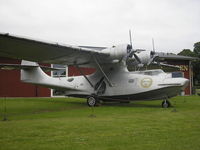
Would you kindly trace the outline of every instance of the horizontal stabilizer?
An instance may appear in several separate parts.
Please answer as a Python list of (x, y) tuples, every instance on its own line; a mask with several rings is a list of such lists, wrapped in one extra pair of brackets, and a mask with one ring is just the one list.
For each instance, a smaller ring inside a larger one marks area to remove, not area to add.
[(47, 72), (52, 71), (58, 70), (60, 69), (44, 66), (34, 65), (30, 65), (16, 64), (0, 64), (0, 69), (7, 70), (18, 70), (25, 69), (26, 70), (38, 67), (41, 67), (43, 71)]

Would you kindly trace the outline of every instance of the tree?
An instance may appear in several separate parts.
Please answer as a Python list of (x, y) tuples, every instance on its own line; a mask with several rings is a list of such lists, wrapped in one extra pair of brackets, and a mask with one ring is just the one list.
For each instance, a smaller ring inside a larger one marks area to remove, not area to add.
[(194, 44), (194, 52), (200, 59), (200, 42), (198, 42)]
[(184, 49), (179, 53), (177, 54), (180, 55), (193, 57), (196, 57), (196, 54), (189, 49)]
[[(179, 53), (177, 54), (180, 55), (194, 57), (199, 57), (200, 59), (200, 42), (198, 42), (194, 44), (194, 50), (192, 51), (189, 49), (184, 49)], [(200, 61), (198, 60), (194, 60), (196, 61), (192, 61), (193, 73), (194, 85), (196, 85), (200, 84)]]
[[(193, 67), (194, 74), (194, 78), (195, 84), (196, 82), (199, 86), (200, 82), (200, 62), (198, 59), (197, 61), (192, 64), (194, 64)], [(200, 42), (198, 42), (194, 44), (194, 50), (195, 56), (199, 58), (200, 60)]]

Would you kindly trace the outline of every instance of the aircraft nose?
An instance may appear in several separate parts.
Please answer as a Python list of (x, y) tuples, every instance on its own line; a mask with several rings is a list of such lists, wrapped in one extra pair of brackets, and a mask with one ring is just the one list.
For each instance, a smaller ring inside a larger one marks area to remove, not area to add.
[(185, 78), (184, 78), (181, 84), (182, 84), (182, 89), (184, 90), (189, 84), (189, 80)]

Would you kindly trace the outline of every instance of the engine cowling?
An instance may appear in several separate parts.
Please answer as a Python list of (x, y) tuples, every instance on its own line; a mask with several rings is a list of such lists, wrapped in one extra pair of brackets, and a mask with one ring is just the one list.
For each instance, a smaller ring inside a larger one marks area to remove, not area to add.
[(121, 45), (113, 46), (113, 47), (102, 50), (103, 53), (109, 54), (110, 57), (109, 58), (113, 60), (120, 60), (130, 52), (130, 45), (128, 44), (125, 44)]
[[(128, 58), (126, 62), (127, 64), (127, 66), (136, 67), (134, 66), (138, 67), (142, 67), (146, 65), (148, 65), (149, 61), (151, 60), (152, 56), (150, 51), (140, 51), (142, 52), (137, 52), (135, 53), (136, 56), (134, 56), (134, 55), (130, 58)], [(138, 59), (136, 59), (136, 58), (137, 55)]]
[(140, 59), (142, 64), (147, 65), (151, 58), (151, 52), (149, 51), (143, 51), (138, 54), (137, 55)]

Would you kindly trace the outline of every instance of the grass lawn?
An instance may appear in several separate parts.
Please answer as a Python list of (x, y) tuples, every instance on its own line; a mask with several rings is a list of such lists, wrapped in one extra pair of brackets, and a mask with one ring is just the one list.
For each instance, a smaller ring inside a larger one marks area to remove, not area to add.
[[(161, 101), (153, 101), (133, 102), (129, 104), (106, 104), (102, 106), (93, 108), (88, 107), (84, 99), (64, 98), (26, 98), (8, 99), (6, 100), (7, 108), (7, 115), (8, 121), (0, 121), (0, 150), (41, 150), (90, 150), (88, 149), (97, 150), (163, 150), (200, 150), (200, 97), (196, 96), (187, 96), (185, 97), (176, 97), (170, 100), (174, 107), (166, 109), (161, 108)], [(0, 99), (0, 119), (3, 120), (5, 99)]]

